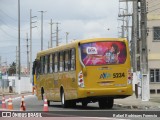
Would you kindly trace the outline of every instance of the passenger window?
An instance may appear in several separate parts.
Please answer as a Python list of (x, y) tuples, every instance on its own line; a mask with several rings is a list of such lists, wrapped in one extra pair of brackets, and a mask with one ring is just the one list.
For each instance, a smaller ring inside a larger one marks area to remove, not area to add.
[(48, 56), (45, 56), (45, 75), (47, 72), (47, 68), (48, 64), (47, 66), (48, 59)]
[(50, 73), (50, 55), (45, 56), (47, 57), (47, 73)]
[(58, 53), (55, 53), (54, 62), (54, 72), (58, 72)]
[(69, 51), (68, 50), (64, 52), (65, 64), (64, 62), (65, 66), (64, 68), (66, 72), (67, 71), (69, 70)]
[(52, 63), (51, 68), (52, 66), (51, 70), (52, 68), (52, 72), (54, 72), (54, 64), (55, 54), (50, 55), (52, 56)]
[(41, 57), (40, 58), (40, 62), (41, 68), (40, 66), (41, 70), (40, 69), (41, 73), (42, 75), (44, 73), (45, 65), (45, 57), (43, 56)]
[(75, 64), (76, 62), (75, 57), (76, 59), (75, 55), (76, 57), (75, 49), (71, 49), (71, 70), (75, 70), (76, 66)]
[(49, 57), (49, 73), (52, 73), (52, 54), (50, 54)]
[(64, 52), (60, 52), (60, 56), (59, 65), (59, 71), (62, 72), (64, 71)]

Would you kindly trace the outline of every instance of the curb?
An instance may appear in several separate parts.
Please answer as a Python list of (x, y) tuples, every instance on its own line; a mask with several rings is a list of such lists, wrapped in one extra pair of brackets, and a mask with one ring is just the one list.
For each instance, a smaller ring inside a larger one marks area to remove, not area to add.
[[(19, 95), (17, 96), (12, 96), (12, 100), (20, 99), (22, 95), (26, 96), (30, 96), (31, 95), (26, 93), (22, 93), (20, 94), (11, 94), (14, 95)], [(2, 103), (2, 99), (0, 97), (0, 106)], [(5, 102), (8, 102), (9, 98), (7, 98), (6, 97)]]
[(32, 95), (32, 92), (25, 92), (20, 94), (16, 93), (6, 93), (2, 94), (1, 92), (0, 96), (5, 95), (20, 95), (27, 94), (31, 93)]
[(120, 107), (128, 109), (132, 109), (132, 105), (127, 105), (119, 104), (116, 103), (114, 104), (116, 107)]
[(135, 105), (127, 105), (115, 103), (114, 105), (117, 107), (120, 107), (128, 109), (133, 109), (131, 110), (137, 109), (142, 110), (155, 109), (160, 109), (160, 106), (149, 106)]
[(3, 93), (5, 94), (0, 94), (0, 96), (7, 95), (17, 95), (19, 93)]

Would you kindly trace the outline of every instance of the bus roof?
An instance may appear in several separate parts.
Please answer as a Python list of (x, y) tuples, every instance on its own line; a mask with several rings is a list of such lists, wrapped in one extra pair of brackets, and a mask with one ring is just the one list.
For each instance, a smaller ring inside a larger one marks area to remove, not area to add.
[(81, 44), (90, 42), (103, 41), (107, 41), (105, 40), (110, 41), (127, 41), (126, 38), (93, 38), (91, 39), (79, 40), (75, 40), (67, 44), (56, 46), (58, 47), (51, 48), (41, 51), (37, 53), (37, 57), (39, 57), (41, 55), (45, 55), (53, 52), (53, 51), (57, 52), (55, 51), (61, 50), (65, 48), (71, 48), (79, 43)]

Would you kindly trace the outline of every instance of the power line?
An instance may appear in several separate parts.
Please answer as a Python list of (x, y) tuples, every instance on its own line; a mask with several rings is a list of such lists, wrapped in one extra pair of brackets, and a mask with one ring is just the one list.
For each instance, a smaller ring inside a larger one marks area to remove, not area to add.
[(11, 26), (7, 25), (4, 21), (0, 19), (0, 21), (4, 24), (9, 28), (14, 29), (12, 30), (19, 31), (17, 29)]
[[(3, 29), (0, 27), (1, 31), (7, 35), (8, 36), (14, 39), (18, 39), (18, 38), (9, 34)], [(24, 40), (26, 39), (24, 38), (20, 38)]]
[(152, 4), (157, 2), (157, 0), (151, 0), (147, 2), (151, 3), (148, 5), (152, 5)]
[(157, 9), (154, 9), (150, 11), (147, 12), (149, 13), (154, 12), (155, 11), (159, 9), (160, 9), (160, 8), (155, 8)]
[(15, 39), (19, 39), (17, 38), (16, 37), (9, 34), (4, 30), (0, 27), (1, 31), (7, 35), (8, 36)]
[[(157, 0), (154, 0), (154, 2), (150, 1), (147, 2), (147, 5), (149, 9), (154, 7), (155, 9), (153, 9), (147, 12), (149, 13), (157, 10), (160, 9), (157, 5), (160, 5), (160, 3), (156, 3), (158, 2), (155, 3), (155, 1)], [(155, 8), (157, 6), (159, 8)], [(153, 4), (154, 3), (156, 4)]]
[[(12, 21), (18, 22), (17, 21), (19, 20), (9, 15), (1, 9), (0, 8), (1, 13), (2, 13), (9, 18), (13, 20)], [(29, 22), (25, 19), (20, 20), (23, 22)], [(3, 18), (4, 20), (4, 17)]]
[(17, 22), (17, 19), (14, 18), (10, 16), (1, 9), (0, 10), (2, 12), (8, 17), (13, 20)]
[[(4, 24), (9, 28), (13, 30), (18, 31), (18, 29), (14, 27), (9, 25), (1, 19), (0, 20), (3, 24)], [(24, 31), (29, 30), (29, 27), (25, 29), (21, 29), (21, 31)]]
[(159, 2), (158, 4), (156, 3), (155, 5), (151, 6), (148, 5), (148, 8), (151, 8), (156, 6), (160, 4)]

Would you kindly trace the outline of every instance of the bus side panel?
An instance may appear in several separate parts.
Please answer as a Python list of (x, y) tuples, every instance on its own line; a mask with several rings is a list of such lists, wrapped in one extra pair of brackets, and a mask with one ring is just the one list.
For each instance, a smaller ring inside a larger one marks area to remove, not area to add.
[(43, 75), (39, 75), (37, 79), (37, 96), (39, 100), (42, 100), (41, 88), (43, 87), (45, 89), (47, 87), (45, 83), (45, 76)]
[(59, 73), (53, 73), (53, 82), (54, 86), (53, 91), (53, 100), (56, 101), (61, 101), (60, 94), (60, 82), (59, 78), (60, 80)]
[(66, 99), (68, 100), (77, 99), (77, 87), (76, 72), (74, 71), (72, 71), (68, 73), (65, 73), (66, 77), (65, 80), (66, 78), (66, 96), (67, 94)]

